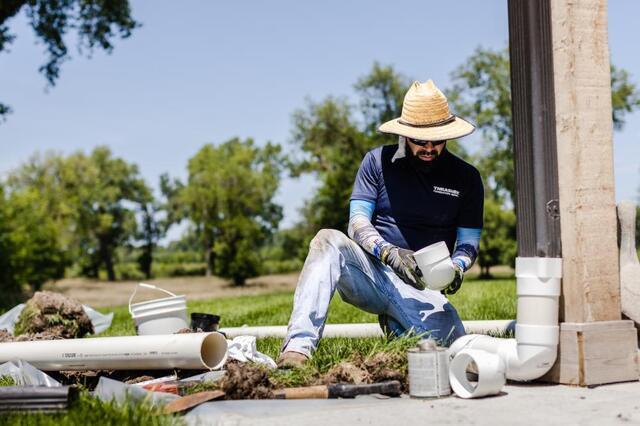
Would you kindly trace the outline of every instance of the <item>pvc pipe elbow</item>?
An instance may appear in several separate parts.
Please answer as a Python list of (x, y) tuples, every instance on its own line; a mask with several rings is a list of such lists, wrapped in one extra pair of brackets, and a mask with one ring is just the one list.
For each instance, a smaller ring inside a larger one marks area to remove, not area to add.
[[(481, 335), (466, 335), (454, 341), (450, 348), (450, 357), (458, 368), (456, 373), (452, 373), (452, 380), (464, 384), (466, 379), (466, 369), (473, 369), (473, 364), (467, 361), (471, 356), (466, 353), (478, 350), (499, 357), (504, 364), (504, 373), (496, 369), (494, 380), (502, 373), (507, 379), (519, 381), (528, 381), (536, 379), (548, 372), (556, 361), (559, 338), (558, 313), (558, 302), (561, 291), (562, 258), (537, 258), (516, 258), (516, 269), (518, 304), (518, 317), (516, 325), (515, 339), (502, 339)], [(469, 392), (471, 388), (463, 386), (458, 394), (463, 397), (474, 397)], [(480, 388), (482, 378), (480, 374), (477, 388)], [(464, 370), (464, 374), (459, 371)]]
[(507, 359), (507, 378), (511, 380), (522, 381), (529, 381), (534, 380), (542, 376), (548, 372), (554, 364), (557, 357), (557, 351), (556, 347), (527, 345), (518, 344), (514, 352), (516, 356), (512, 356)]
[(503, 360), (505, 367), (505, 375), (507, 379), (518, 381), (529, 381), (538, 378), (546, 373), (553, 365), (557, 356), (557, 348), (555, 344), (546, 346), (540, 345), (519, 343), (514, 339), (503, 339), (480, 335), (466, 335), (456, 340), (449, 349), (451, 359), (455, 358), (458, 353), (468, 350), (481, 350), (498, 356)]

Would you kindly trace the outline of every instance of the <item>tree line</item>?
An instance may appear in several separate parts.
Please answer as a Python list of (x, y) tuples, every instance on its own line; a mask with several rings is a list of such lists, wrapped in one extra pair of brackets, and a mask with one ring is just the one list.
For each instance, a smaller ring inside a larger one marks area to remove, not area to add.
[[(403, 97), (411, 80), (391, 67), (375, 63), (370, 71), (354, 83), (356, 101), (333, 95), (319, 101), (310, 100), (292, 114), (291, 154), (285, 155), (280, 144), (256, 145), (252, 139), (232, 139), (216, 144), (206, 144), (187, 161), (188, 177), (183, 181), (165, 174), (160, 177), (158, 194), (144, 181), (136, 165), (116, 156), (106, 147), (98, 147), (87, 153), (36, 155), (0, 182), (0, 289), (20, 292), (27, 286), (37, 290), (48, 280), (74, 275), (115, 280), (129, 276), (118, 267), (133, 260), (135, 272), (147, 278), (157, 274), (156, 260), (170, 252), (176, 262), (195, 261), (205, 266), (197, 273), (226, 277), (239, 285), (261, 273), (299, 270), (306, 255), (308, 242), (319, 228), (347, 229), (349, 197), (355, 175), (364, 154), (374, 147), (396, 141), (375, 131), (380, 123), (400, 115)], [(508, 50), (479, 49), (451, 74), (452, 86), (445, 91), (455, 112), (477, 124), (483, 143), (470, 154), (457, 140), (448, 142), (448, 149), (478, 166), (485, 183), (485, 230), (482, 236), (479, 263), (485, 275), (494, 264), (511, 264), (516, 255), (514, 199), (513, 151)], [(315, 175), (320, 185), (301, 209), (301, 221), (288, 229), (279, 229), (283, 208), (273, 201), (283, 176)], [(625, 115), (639, 107), (640, 97), (627, 72), (612, 67), (613, 119), (615, 129), (623, 128)], [(181, 239), (163, 248), (157, 245), (173, 224), (187, 222), (188, 228)]]

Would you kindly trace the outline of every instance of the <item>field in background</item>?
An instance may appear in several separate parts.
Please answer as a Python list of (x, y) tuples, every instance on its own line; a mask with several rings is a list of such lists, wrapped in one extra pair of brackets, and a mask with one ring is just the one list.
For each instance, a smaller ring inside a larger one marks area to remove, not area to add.
[[(245, 286), (240, 287), (232, 285), (229, 281), (216, 277), (206, 277), (202, 276), (162, 278), (142, 281), (155, 285), (177, 294), (186, 295), (189, 301), (213, 299), (220, 297), (254, 295), (294, 290), (298, 280), (299, 272), (283, 274), (265, 275), (247, 280)], [(104, 307), (125, 305), (139, 280), (126, 280), (113, 282), (80, 278), (69, 278), (46, 284), (44, 289), (61, 293), (78, 300), (82, 303), (94, 307)], [(513, 276), (513, 270), (505, 266), (491, 267), (491, 272), (498, 278), (507, 278)], [(161, 293), (150, 290), (141, 289), (135, 300), (139, 301), (161, 297)], [(467, 274), (465, 284), (474, 280), (479, 275), (479, 268), (475, 265)]]

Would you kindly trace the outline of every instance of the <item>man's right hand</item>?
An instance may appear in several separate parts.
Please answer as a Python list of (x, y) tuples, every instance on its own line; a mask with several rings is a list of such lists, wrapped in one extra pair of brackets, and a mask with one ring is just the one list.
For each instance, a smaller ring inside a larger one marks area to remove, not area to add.
[(382, 252), (381, 259), (385, 264), (392, 268), (395, 273), (406, 283), (419, 290), (424, 290), (426, 286), (422, 278), (422, 274), (413, 256), (414, 252), (410, 250), (400, 248), (395, 246), (391, 246)]

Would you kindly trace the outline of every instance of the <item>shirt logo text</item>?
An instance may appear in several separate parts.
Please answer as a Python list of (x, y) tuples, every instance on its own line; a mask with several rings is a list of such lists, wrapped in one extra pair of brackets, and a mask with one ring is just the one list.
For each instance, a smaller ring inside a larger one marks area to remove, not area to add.
[(434, 185), (433, 189), (434, 193), (435, 193), (452, 196), (455, 197), (459, 197), (459, 193), (461, 193), (457, 190), (452, 189), (436, 186)]

